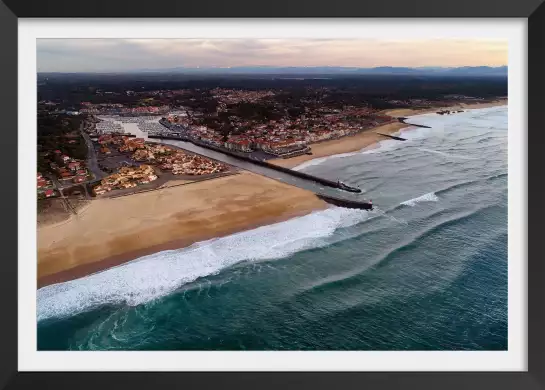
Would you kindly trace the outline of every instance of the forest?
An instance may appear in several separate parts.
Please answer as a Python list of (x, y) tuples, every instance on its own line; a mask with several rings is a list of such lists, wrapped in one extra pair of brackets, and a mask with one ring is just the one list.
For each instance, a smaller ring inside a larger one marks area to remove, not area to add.
[(80, 124), (85, 119), (81, 116), (71, 116), (63, 114), (53, 115), (46, 112), (39, 112), (37, 119), (37, 137), (38, 159), (37, 163), (39, 172), (45, 172), (49, 170), (50, 159), (48, 158), (54, 150), (59, 150), (64, 154), (77, 159), (85, 159), (87, 155), (87, 147), (85, 141), (79, 132)]

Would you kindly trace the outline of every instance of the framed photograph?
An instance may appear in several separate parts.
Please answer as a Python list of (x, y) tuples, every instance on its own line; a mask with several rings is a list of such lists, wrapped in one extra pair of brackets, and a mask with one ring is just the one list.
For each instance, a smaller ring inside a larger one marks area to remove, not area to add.
[[(536, 229), (543, 192), (540, 177), (543, 118), (544, 7), (539, 0), (508, 4), (482, 1), (439, 7), (434, 2), (362, 4), (324, 2), (264, 5), (253, 2), (179, 4), (173, 1), (125, 4), (5, 1), (0, 7), (3, 46), (2, 101), (4, 116), (4, 247), (9, 249), (2, 265), (5, 345), (0, 384), (6, 388), (127, 386), (234, 385), (304, 386), (458, 388), (545, 388), (541, 276), (541, 249), (528, 245), (530, 214)], [(536, 201), (527, 218), (530, 193)], [(536, 177), (529, 192), (530, 166)]]

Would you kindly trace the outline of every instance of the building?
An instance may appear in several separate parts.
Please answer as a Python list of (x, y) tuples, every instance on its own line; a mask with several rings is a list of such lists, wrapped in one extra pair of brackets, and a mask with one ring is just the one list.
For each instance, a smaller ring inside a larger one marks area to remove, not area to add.
[(248, 153), (253, 151), (254, 150), (250, 147), (251, 143), (249, 140), (231, 140), (229, 141), (224, 143), (224, 147), (230, 150), (238, 151), (242, 152), (246, 152)]
[(37, 183), (37, 187), (40, 188), (46, 187), (48, 185), (48, 181), (43, 177), (42, 178), (41, 174), (38, 174)]
[(74, 162), (69, 162), (67, 165), (68, 169), (73, 170), (71, 171), (77, 170), (80, 166), (80, 162), (76, 161), (72, 161)]

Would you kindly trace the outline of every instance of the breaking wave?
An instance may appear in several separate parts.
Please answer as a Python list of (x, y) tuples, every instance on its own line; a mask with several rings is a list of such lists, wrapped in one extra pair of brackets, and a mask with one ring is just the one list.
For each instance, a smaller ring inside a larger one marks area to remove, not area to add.
[(356, 152), (344, 153), (334, 155), (330, 156), (313, 159), (305, 162), (291, 169), (298, 171), (302, 170), (311, 166), (319, 165), (327, 161), (340, 158), (353, 157), (352, 156), (384, 153), (384, 152), (393, 150), (401, 146), (399, 141), (393, 140), (388, 139), (388, 140), (379, 141), (379, 142), (369, 147), (366, 147), (361, 150)]
[(437, 202), (438, 198), (434, 192), (430, 192), (419, 197), (411, 199), (401, 203), (403, 205), (412, 207), (419, 203), (424, 202)]
[(302, 250), (330, 245), (332, 240), (325, 240), (334, 234), (337, 229), (354, 225), (368, 218), (373, 212), (336, 207), (332, 207), (305, 216), (216, 239), (200, 242), (186, 248), (161, 252), (140, 258), (133, 261), (83, 278), (44, 287), (37, 291), (37, 317), (38, 321), (53, 317), (62, 317), (76, 313), (90, 310), (101, 305), (111, 304), (113, 305), (124, 304), (135, 306), (169, 294), (181, 286), (202, 277), (218, 273), (223, 269), (244, 261), (256, 261), (283, 258)]
[(350, 153), (344, 153), (330, 156), (326, 157), (318, 158), (307, 161), (291, 169), (298, 171), (307, 168), (307, 167), (321, 164), (326, 161), (333, 159), (348, 157), (350, 157), (358, 154), (361, 152), (354, 152)]
[[(507, 350), (507, 134), (482, 128), (497, 123), (495, 130), (507, 125), (507, 111), (505, 107), (498, 118), (473, 120), (471, 111), (447, 117), (433, 114), (409, 121), (434, 127), (430, 129), (411, 129), (424, 138), (401, 142), (384, 139), (377, 147), (341, 155), (324, 164), (329, 158), (311, 160), (304, 164), (317, 175), (345, 181), (366, 189), (364, 194), (348, 196), (352, 199), (371, 198), (378, 204), (370, 212), (332, 207), (306, 216), (225, 237), (198, 243), (186, 248), (154, 254), (78, 280), (46, 287), (37, 291), (38, 350), (341, 350), (463, 350)], [(446, 158), (427, 152), (422, 148), (476, 159)], [(452, 332), (452, 323), (457, 322), (468, 332)], [(497, 139), (479, 144), (475, 142), (487, 135)]]
[(423, 148), (419, 148), (419, 150), (426, 152), (435, 154), (443, 156), (449, 158), (461, 159), (474, 160), (478, 158), (468, 156), (453, 154), (448, 153), (440, 151)]

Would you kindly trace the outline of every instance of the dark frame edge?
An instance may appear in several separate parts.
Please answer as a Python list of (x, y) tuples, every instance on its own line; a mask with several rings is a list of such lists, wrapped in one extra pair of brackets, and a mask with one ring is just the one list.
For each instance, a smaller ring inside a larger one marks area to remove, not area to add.
[(194, 2), (163, 0), (155, 0), (151, 8), (147, 2), (132, 1), (128, 8), (125, 1), (99, 0), (81, 2), (61, 0), (2, 0), (18, 17), (81, 18), (111, 17), (152, 18), (161, 17), (192, 18), (225, 17), (237, 18), (241, 17), (278, 18), (311, 17), (381, 17), (385, 18), (458, 17), (528, 17), (539, 5), (543, 0), (498, 1), (494, 0), (459, 0), (454, 3), (431, 0), (418, 0), (410, 2), (402, 2), (394, 0), (386, 0), (373, 2), (345, 0), (338, 0), (333, 3), (328, 0), (301, 0), (296, 2), (289, 0), (278, 0), (274, 2), (257, 2), (253, 0), (232, 0), (228, 2), (221, 2), (214, 0), (203, 0)]
[(179, 388), (181, 383), (190, 388), (212, 388), (218, 385), (245, 389), (255, 388), (256, 383), (262, 384), (268, 389), (301, 388), (330, 389), (334, 388), (351, 389), (361, 389), (364, 383), (366, 388), (379, 389), (417, 388), (423, 390), (436, 390), (481, 389), (510, 390), (514, 389), (529, 390), (539, 390), (543, 388), (526, 372), (466, 372), (462, 373), (450, 372), (319, 372), (186, 372), (182, 373), (164, 372), (160, 373), (150, 372), (103, 372), (99, 373), (87, 372), (46, 372), (42, 373), (19, 373), (5, 389), (13, 389), (41, 387), (61, 390), (78, 388), (84, 390), (92, 390), (97, 388), (119, 386), (123, 388)]
[[(9, 279), (10, 283), (0, 283), (0, 303), (4, 313), (4, 318), (11, 318), (11, 321), (1, 321), (1, 326), (3, 337), (1, 350), (3, 357), (0, 367), (0, 388), (4, 387), (17, 377), (18, 360), (17, 339), (18, 297), (17, 282), (17, 220), (17, 195), (16, 190), (12, 193), (5, 195), (0, 203), (0, 213), (9, 223), (3, 224), (0, 236), (0, 246), (7, 249), (2, 266), (2, 281)], [(0, 148), (8, 152), (0, 154), (0, 166), (13, 166), (13, 161), (17, 162), (17, 97), (18, 87), (17, 83), (18, 59), (18, 17), (4, 4), (0, 4), (0, 37), (2, 45), (2, 72), (0, 72), (0, 105), (2, 112), (11, 115), (5, 115), (4, 131), (0, 141)], [(17, 169), (10, 169), (6, 177), (11, 183), (18, 183)]]
[[(542, 175), (540, 156), (545, 140), (545, 118), (543, 114), (543, 103), (545, 99), (545, 76), (543, 72), (545, 65), (545, 4), (543, 3), (528, 17), (528, 82), (528, 111), (528, 159), (527, 163), (528, 175), (527, 189), (528, 193), (528, 207), (531, 202), (534, 206), (540, 203), (545, 195), (545, 185), (538, 178)], [(542, 302), (542, 278), (545, 273), (545, 269), (543, 261), (543, 251), (538, 247), (542, 238), (539, 233), (542, 219), (544, 215), (544, 208), (537, 208), (530, 213), (526, 210), (528, 218), (528, 267), (527, 319), (528, 373), (541, 387), (545, 389), (545, 338), (542, 331), (545, 320)], [(529, 177), (534, 177), (534, 181), (530, 182)], [(529, 241), (535, 243), (530, 247)], [(534, 129), (531, 133), (530, 140), (530, 129)], [(530, 256), (534, 261), (529, 261)]]
[[(158, 387), (177, 385), (180, 374), (189, 379), (189, 383), (201, 383), (221, 381), (251, 385), (251, 380), (243, 379), (242, 373), (166, 373), (159, 375), (152, 373), (46, 373), (34, 374), (17, 372), (17, 323), (3, 323), (2, 328), (10, 326), (2, 347), (4, 355), (10, 355), (0, 366), (0, 388), (34, 387), (38, 375), (42, 378), (38, 386), (66, 388), (81, 385), (82, 377), (88, 382), (81, 387), (88, 388), (106, 385), (110, 380), (126, 382), (127, 386), (146, 383)], [(543, 263), (535, 261), (528, 273), (529, 288), (528, 295), (528, 305), (533, 311), (528, 310), (528, 340), (532, 339), (532, 345), (528, 344), (528, 373), (445, 374), (451, 382), (442, 388), (455, 388), (459, 387), (476, 388), (489, 384), (491, 375), (503, 376), (504, 385), (498, 388), (545, 389), (545, 372), (541, 371), (545, 362), (545, 338), (541, 335), (544, 319), (540, 303), (542, 276), (545, 272)], [(528, 175), (532, 169), (534, 178), (541, 174), (538, 148), (545, 144), (545, 134), (536, 129), (545, 129), (545, 121), (542, 114), (545, 88), (545, 78), (542, 72), (545, 67), (545, 58), (543, 52), (545, 41), (543, 30), (545, 23), (545, 4), (540, 4), (528, 18), (528, 75), (532, 74), (532, 84), (528, 83), (528, 95), (532, 97), (528, 102), (528, 129), (536, 128), (532, 135), (532, 142), (527, 147), (533, 150), (532, 159), (528, 161)], [(11, 92), (17, 90), (17, 78), (12, 76), (17, 73), (17, 39), (12, 39), (17, 36), (17, 16), (3, 3), (0, 7), (0, 28), (2, 39), (4, 68), (15, 69), (14, 73), (0, 72), (0, 94), (3, 110), (7, 113), (17, 113), (17, 100)], [(341, 373), (283, 373), (279, 379), (272, 373), (247, 373), (248, 377), (277, 385), (302, 384), (314, 377), (312, 382), (321, 383), (320, 388), (339, 383)], [(424, 389), (432, 386), (420, 386), (424, 376), (436, 377), (439, 373), (375, 373), (344, 373), (341, 375), (368, 381), (377, 386), (416, 385)], [(6, 284), (0, 283), (0, 300), (10, 309), (5, 311), (17, 316), (17, 290)], [(536, 205), (539, 196), (541, 202), (545, 194), (543, 185), (534, 181), (531, 187), (528, 181), (528, 200), (533, 199)], [(15, 203), (0, 202), (0, 212), (10, 216), (17, 215), (17, 198), (15, 194)], [(0, 146), (17, 151), (17, 134), (0, 138)], [(5, 261), (3, 273), (17, 281), (17, 264)], [(539, 209), (528, 215), (528, 223), (537, 228), (542, 213)], [(17, 247), (12, 233), (0, 236), (0, 241), (6, 247)], [(17, 128), (17, 115), (7, 117), (7, 128)], [(539, 231), (534, 229), (532, 234), (528, 229), (528, 238), (533, 237), (534, 244), (540, 240)], [(0, 161), (7, 163), (12, 158), (11, 154), (0, 154)], [(535, 260), (541, 259), (534, 245), (532, 250)], [(16, 175), (16, 171), (5, 174)], [(335, 378), (330, 381), (325, 376)], [(208, 381), (209, 376), (216, 379)]]

